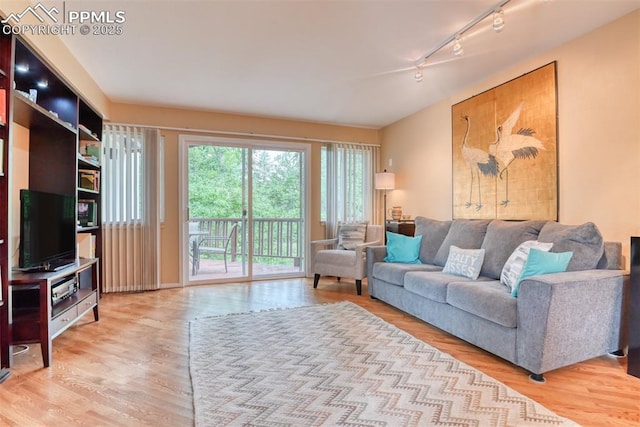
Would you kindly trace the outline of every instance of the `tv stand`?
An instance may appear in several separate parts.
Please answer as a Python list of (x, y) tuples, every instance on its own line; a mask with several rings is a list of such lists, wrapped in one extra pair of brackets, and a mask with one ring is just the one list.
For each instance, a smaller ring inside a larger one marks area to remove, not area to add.
[(29, 267), (18, 267), (14, 268), (15, 271), (25, 273), (51, 272), (55, 272), (60, 271), (69, 267), (76, 265), (76, 259), (63, 259), (49, 263), (45, 263), (37, 266)]
[[(99, 298), (99, 264), (98, 259), (82, 259), (77, 263), (54, 272), (16, 273), (10, 281), (9, 286), (9, 329), (8, 346), (29, 343), (40, 343), (44, 367), (49, 367), (52, 363), (52, 340), (74, 324), (87, 313), (92, 310), (95, 322), (99, 320), (98, 304)], [(66, 298), (54, 302), (52, 295), (52, 288), (61, 281), (65, 281), (74, 276), (78, 284), (78, 290)], [(13, 363), (11, 353), (8, 361), (9, 368)]]

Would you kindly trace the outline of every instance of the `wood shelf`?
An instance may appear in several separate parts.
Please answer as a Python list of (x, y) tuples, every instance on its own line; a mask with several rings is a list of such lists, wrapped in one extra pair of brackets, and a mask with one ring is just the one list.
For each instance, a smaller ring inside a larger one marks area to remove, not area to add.
[(80, 168), (85, 168), (95, 170), (97, 170), (101, 169), (101, 165), (99, 163), (89, 160), (85, 159), (79, 152), (77, 156), (78, 163)]
[(86, 128), (81, 125), (80, 124), (78, 128), (79, 130), (79, 134), (80, 140), (87, 140), (96, 142), (100, 142), (100, 140), (93, 134), (92, 134), (90, 130)]
[(77, 130), (70, 124), (59, 119), (39, 105), (33, 102), (17, 92), (13, 91), (14, 109), (14, 121), (22, 126), (29, 128), (45, 128), (50, 127), (54, 124), (60, 126), (60, 128), (77, 135)]
[(92, 190), (83, 188), (82, 187), (78, 187), (78, 191), (79, 193), (96, 194), (100, 194), (100, 191), (96, 190)]

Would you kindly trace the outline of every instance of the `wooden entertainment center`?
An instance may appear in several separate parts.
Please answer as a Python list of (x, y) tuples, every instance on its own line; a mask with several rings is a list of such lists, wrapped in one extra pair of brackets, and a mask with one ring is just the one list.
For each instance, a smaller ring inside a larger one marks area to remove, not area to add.
[[(99, 264), (97, 259), (82, 259), (75, 265), (56, 272), (47, 272), (26, 274), (20, 273), (14, 274), (10, 283), (10, 292), (12, 296), (13, 308), (9, 314), (11, 345), (39, 342), (41, 347), (43, 363), (46, 368), (52, 364), (52, 354), (51, 347), (53, 339), (75, 323), (89, 311), (93, 309), (94, 320), (99, 321), (98, 302)], [(77, 285), (77, 289), (62, 298), (55, 298), (54, 294), (57, 287), (65, 286), (71, 282)], [(9, 365), (13, 364), (10, 356)]]
[[(50, 367), (52, 360), (51, 341), (91, 310), (97, 322), (101, 282), (99, 265), (102, 243), (100, 178), (100, 161), (103, 120), (101, 115), (77, 93), (73, 85), (62, 77), (22, 38), (3, 31), (0, 38), (0, 194), (0, 278), (2, 283), (0, 297), (0, 359), (2, 368), (10, 367), (12, 360), (12, 346), (30, 342), (40, 343), (44, 365)], [(77, 225), (71, 224), (72, 237), (80, 251), (74, 264), (58, 271), (30, 273), (15, 271), (19, 261), (13, 258), (18, 251), (19, 230), (15, 229), (16, 219), (21, 218), (18, 191), (26, 187), (30, 191), (60, 194), (76, 201), (69, 216), (75, 217)], [(66, 294), (59, 296), (61, 284), (65, 285)], [(14, 217), (13, 223), (9, 224), (10, 211)], [(87, 208), (92, 216), (87, 219)]]

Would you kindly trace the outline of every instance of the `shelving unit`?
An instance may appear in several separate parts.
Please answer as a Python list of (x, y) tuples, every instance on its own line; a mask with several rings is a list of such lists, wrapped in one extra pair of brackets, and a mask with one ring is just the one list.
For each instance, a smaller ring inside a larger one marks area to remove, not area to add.
[[(9, 354), (8, 305), (5, 300), (8, 293), (9, 268), (8, 253), (8, 246), (9, 226), (8, 221), (9, 199), (9, 192), (7, 175), (8, 164), (9, 128), (11, 107), (12, 65), (13, 38), (2, 31), (0, 35), (0, 138), (1, 142), (0, 147), (0, 364), (2, 368), (7, 367), (9, 362)], [(6, 378), (10, 373), (3, 368), (0, 372), (0, 382)], [(4, 27), (1, 23), (0, 29)]]
[[(85, 250), (88, 232), (92, 258), (80, 258), (74, 266), (60, 272), (26, 273), (11, 272), (14, 266), (8, 256), (18, 248), (13, 247), (18, 230), (10, 231), (8, 221), (9, 206), (18, 201), (10, 199), (10, 194), (20, 188), (8, 188), (8, 179), (0, 174), (0, 242), (0, 276), (2, 280), (2, 294), (7, 297), (1, 310), (0, 333), (2, 367), (9, 367), (11, 363), (10, 346), (26, 342), (40, 342), (45, 366), (51, 365), (51, 340), (75, 323), (82, 316), (92, 310), (97, 321), (100, 289), (99, 259), (101, 255), (102, 236), (100, 210), (102, 201), (99, 189), (85, 190), (78, 184), (79, 170), (91, 170), (99, 173), (101, 169), (99, 160), (86, 159), (79, 153), (84, 141), (90, 141), (99, 153), (102, 134), (102, 117), (80, 96), (74, 91), (73, 86), (55, 71), (21, 37), (2, 33), (0, 41), (0, 89), (5, 89), (6, 124), (0, 126), (0, 139), (4, 139), (2, 169), (7, 176), (28, 169), (28, 189), (42, 192), (71, 195), (77, 200), (91, 200), (97, 211), (97, 221), (93, 227), (76, 227), (74, 239), (82, 238)], [(9, 141), (9, 128), (14, 123), (28, 129), (28, 165), (16, 165), (14, 171), (8, 169), (7, 154), (13, 141)], [(52, 298), (52, 289), (60, 279), (76, 277), (80, 288), (66, 299)]]

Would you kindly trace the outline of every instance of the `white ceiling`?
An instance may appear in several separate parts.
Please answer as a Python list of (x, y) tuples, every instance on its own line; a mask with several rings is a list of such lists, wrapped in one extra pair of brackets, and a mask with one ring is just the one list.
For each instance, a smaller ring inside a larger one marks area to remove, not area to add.
[(425, 80), (419, 84), (414, 81), (415, 61), (483, 12), (496, 4), (498, 0), (461, 0), (243, 1), (131, 1), (100, 1), (67, 1), (66, 7), (96, 10), (125, 11), (126, 19), (121, 36), (62, 36), (63, 40), (109, 98), (115, 102), (148, 104), (380, 128), (422, 109), (470, 84), (509, 66), (577, 37), (640, 7), (640, 0), (513, 0), (505, 6), (505, 29), (498, 35), (490, 29), (490, 18), (464, 35), (465, 54), (454, 58), (449, 45), (434, 56), (432, 64), (424, 70)]

